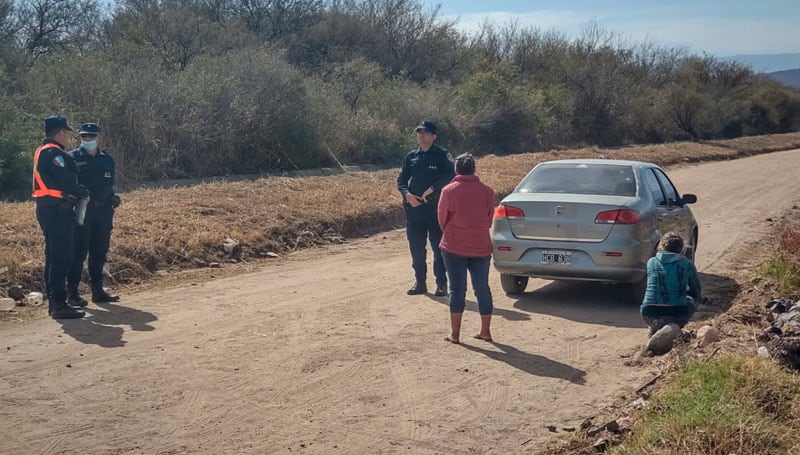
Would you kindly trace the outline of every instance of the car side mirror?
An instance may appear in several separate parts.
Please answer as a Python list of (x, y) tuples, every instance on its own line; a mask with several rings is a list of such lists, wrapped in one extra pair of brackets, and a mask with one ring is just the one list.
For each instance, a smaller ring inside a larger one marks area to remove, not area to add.
[(683, 194), (681, 200), (682, 204), (692, 204), (697, 202), (697, 196), (693, 194)]

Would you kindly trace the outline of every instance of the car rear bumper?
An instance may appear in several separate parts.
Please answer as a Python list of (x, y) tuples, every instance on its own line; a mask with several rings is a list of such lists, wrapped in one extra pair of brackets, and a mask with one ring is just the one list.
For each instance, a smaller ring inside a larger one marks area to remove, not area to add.
[[(495, 239), (493, 261), (494, 268), (500, 273), (549, 279), (635, 283), (646, 277), (646, 264), (654, 249), (652, 244), (647, 242), (624, 245), (614, 245), (607, 242), (592, 243), (578, 242), (556, 242), (546, 241), (538, 242), (511, 238), (503, 240)], [(542, 252), (570, 252), (572, 259), (570, 265), (542, 264)]]
[(526, 264), (518, 262), (499, 262), (495, 260), (493, 264), (495, 269), (500, 273), (556, 280), (568, 280), (635, 283), (640, 281), (646, 277), (646, 272), (645, 268), (637, 269), (626, 267), (597, 266), (591, 267), (561, 266), (557, 268), (551, 265), (546, 266), (533, 264)]

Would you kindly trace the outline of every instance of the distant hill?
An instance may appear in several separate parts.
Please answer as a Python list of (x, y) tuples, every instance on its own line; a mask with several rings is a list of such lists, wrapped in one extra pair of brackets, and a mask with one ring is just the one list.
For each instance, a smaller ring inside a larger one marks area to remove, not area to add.
[(795, 69), (766, 73), (766, 75), (783, 83), (790, 86), (800, 89), (800, 68)]
[(752, 67), (755, 72), (762, 73), (767, 73), (795, 69), (800, 68), (800, 53), (788, 53), (786, 54), (771, 54), (749, 55), (736, 55), (725, 57), (721, 57), (725, 60), (733, 60)]

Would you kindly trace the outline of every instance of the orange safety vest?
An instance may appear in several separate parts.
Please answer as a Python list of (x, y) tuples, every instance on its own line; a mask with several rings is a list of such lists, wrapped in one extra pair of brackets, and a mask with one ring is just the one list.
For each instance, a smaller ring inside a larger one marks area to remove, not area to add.
[(43, 150), (54, 147), (63, 151), (60, 147), (52, 143), (47, 143), (37, 148), (34, 155), (33, 171), (32, 194), (33, 198), (38, 198), (48, 196), (58, 198), (64, 198), (62, 191), (50, 189), (46, 186), (38, 171), (38, 163), (40, 154)]

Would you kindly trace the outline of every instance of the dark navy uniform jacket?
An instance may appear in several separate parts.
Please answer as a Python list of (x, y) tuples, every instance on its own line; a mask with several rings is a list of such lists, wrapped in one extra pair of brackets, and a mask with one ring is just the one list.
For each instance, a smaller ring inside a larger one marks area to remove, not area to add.
[(448, 184), (455, 175), (454, 164), (447, 150), (434, 144), (427, 152), (417, 149), (411, 151), (406, 157), (397, 180), (397, 186), (404, 199), (410, 193), (420, 196), (431, 186), (435, 192), (428, 198), (429, 203), (437, 203), (442, 188)]
[(94, 156), (90, 154), (83, 148), (78, 148), (71, 153), (77, 167), (78, 173), (78, 182), (89, 190), (90, 198), (90, 207), (111, 207), (112, 201), (112, 197), (114, 196), (115, 166), (113, 158), (104, 150), (100, 149)]
[[(49, 144), (53, 146), (42, 150), (39, 155), (37, 169), (46, 187), (53, 190), (60, 190), (66, 196), (71, 196), (77, 199), (85, 196), (86, 191), (79, 187), (77, 179), (77, 170), (76, 165), (73, 159), (70, 155), (63, 151), (63, 146), (54, 140), (48, 138), (43, 140), (42, 145)], [(57, 206), (63, 199), (49, 196), (35, 198), (38, 205), (45, 206)]]

